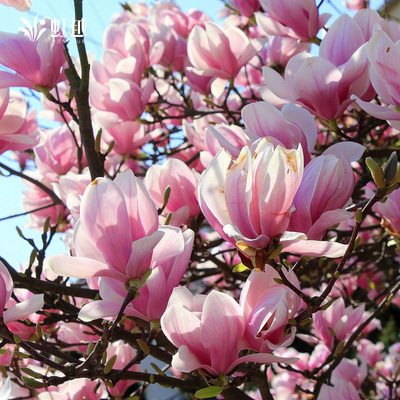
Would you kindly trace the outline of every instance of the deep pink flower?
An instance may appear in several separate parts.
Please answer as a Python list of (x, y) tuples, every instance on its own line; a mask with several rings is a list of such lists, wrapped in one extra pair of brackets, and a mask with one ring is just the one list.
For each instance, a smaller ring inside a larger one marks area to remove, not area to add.
[(0, 88), (5, 88), (15, 86), (27, 87), (33, 89), (37, 87), (52, 89), (60, 82), (66, 79), (64, 73), (67, 63), (64, 54), (64, 48), (63, 41), (58, 37), (54, 37), (52, 31), (48, 28), (38, 25), (39, 34), (37, 40), (32, 40), (22, 34), (16, 34), (0, 33), (0, 64), (16, 72), (16, 74), (4, 71), (0, 71)]
[(354, 174), (350, 162), (360, 159), (365, 149), (363, 146), (352, 142), (343, 142), (332, 146), (320, 156), (313, 159), (305, 168), (303, 179), (294, 200), (295, 211), (291, 215), (289, 229), (298, 232), (302, 232), (306, 234), (308, 238), (318, 240), (322, 239), (327, 229), (343, 221), (352, 217), (354, 213), (346, 212), (343, 208), (350, 203), (354, 187)]
[(257, 13), (256, 18), (258, 26), (268, 35), (279, 36), (287, 36), (306, 41), (314, 38), (330, 17), (330, 14), (326, 14), (318, 15), (318, 9), (314, 0), (259, 0), (263, 8), (268, 14)]

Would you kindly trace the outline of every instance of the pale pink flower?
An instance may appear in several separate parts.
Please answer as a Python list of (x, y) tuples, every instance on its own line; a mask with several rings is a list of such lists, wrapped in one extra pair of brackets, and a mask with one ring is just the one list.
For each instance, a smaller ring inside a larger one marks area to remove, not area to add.
[(296, 149), (300, 143), (303, 150), (305, 163), (306, 165), (311, 159), (310, 155), (314, 148), (317, 137), (317, 127), (313, 117), (308, 111), (300, 108), (291, 103), (285, 104), (281, 110), (264, 101), (262, 101), (245, 106), (242, 111), (242, 117), (246, 127), (246, 132), (252, 142), (264, 137), (275, 138), (281, 144), (288, 149)]
[[(265, 272), (261, 271), (252, 271), (245, 284), (242, 290), (239, 303), (245, 319), (245, 330), (242, 347), (261, 352), (271, 352), (281, 347), (288, 347), (294, 340), (296, 330), (294, 326), (290, 329), (289, 333), (285, 333), (288, 324), (288, 320), (294, 318), (299, 308), (301, 300), (292, 290), (285, 286), (275, 282), (274, 279), (279, 279), (279, 275), (271, 266), (265, 265)], [(295, 274), (291, 270), (287, 271), (283, 268), (283, 272), (289, 281), (299, 289), (300, 284)]]
[(365, 363), (359, 365), (356, 359), (351, 360), (347, 358), (343, 358), (339, 364), (334, 370), (332, 374), (331, 379), (332, 384), (340, 384), (341, 380), (345, 380), (352, 383), (354, 387), (358, 390), (361, 388), (362, 384), (367, 376), (367, 367)]
[(207, 76), (214, 76), (218, 78), (213, 84), (212, 89), (213, 93), (217, 98), (221, 94), (226, 84), (226, 80), (235, 78), (241, 68), (256, 54), (257, 50), (249, 39), (242, 30), (234, 27), (230, 27), (223, 29), (213, 22), (207, 22), (204, 29), (199, 26), (195, 26), (188, 38), (188, 54), (190, 61), (194, 67), (197, 74)]
[[(51, 206), (54, 202), (52, 198), (45, 192), (33, 183), (26, 181), (25, 183), (29, 189), (23, 192), (23, 196), (21, 201), (23, 210), (29, 213), (29, 220), (27, 227), (42, 231), (45, 220), (50, 216), (50, 222), (53, 227), (58, 221), (59, 213), (61, 216), (61, 224), (58, 228), (63, 230), (69, 227), (66, 218), (68, 217), (69, 213), (63, 204), (59, 204)], [(43, 178), (42, 174), (36, 173), (30, 173), (29, 175), (51, 189), (53, 183)], [(38, 211), (31, 212), (36, 209)]]
[(162, 25), (159, 33), (155, 34), (151, 39), (155, 42), (161, 42), (164, 46), (164, 50), (158, 62), (158, 64), (173, 71), (182, 71), (186, 62), (187, 58), (187, 44), (186, 40), (180, 35), (171, 27), (166, 26)]
[(335, 243), (299, 240), (303, 234), (292, 232), (286, 232), (288, 225), (294, 197), (300, 185), (303, 174), (303, 153), (300, 145), (298, 150), (292, 149), (288, 150), (279, 145), (275, 148), (268, 139), (262, 139), (254, 144), (252, 152), (247, 146), (242, 149), (238, 158), (234, 161), (228, 152), (222, 149), (218, 152), (200, 178), (199, 189), (199, 202), (203, 213), (212, 227), (225, 239), (237, 247), (245, 254), (249, 256), (254, 254), (254, 249), (259, 248), (264, 249), (269, 246), (273, 238), (280, 238), (282, 244), (287, 251), (311, 255), (324, 254), (332, 257), (336, 257), (343, 253), (346, 246)]
[(189, 225), (191, 218), (197, 218), (200, 213), (200, 209), (197, 197), (197, 191), (199, 174), (190, 169), (185, 163), (177, 159), (170, 158), (162, 165), (152, 165), (147, 172), (145, 178), (144, 182), (151, 197), (157, 207), (162, 208), (164, 201), (164, 194), (167, 187), (170, 186), (170, 193), (168, 201), (164, 209), (164, 218), (171, 211), (172, 215), (170, 224), (176, 226)]
[(336, 340), (344, 340), (353, 332), (357, 329), (358, 325), (362, 323), (365, 317), (365, 306), (363, 305), (356, 307), (350, 306), (346, 307), (343, 298), (339, 298), (326, 310), (316, 312), (313, 318), (314, 322), (313, 327), (313, 331), (316, 336), (325, 343), (328, 348), (332, 348), (334, 343), (334, 337), (331, 332), (332, 329), (335, 334)]
[(59, 176), (63, 175), (72, 170), (77, 171), (78, 163), (77, 148), (71, 129), (79, 139), (79, 129), (75, 123), (71, 123), (70, 126), (64, 125), (47, 131), (40, 136), (40, 143), (34, 148), (35, 160), (39, 173), (47, 180), (52, 182), (57, 181)]
[(345, 1), (345, 6), (350, 9), (353, 10), (360, 10), (364, 8), (365, 8), (365, 1), (363, 0), (347, 0), (349, 1)]
[(317, 400), (360, 400), (360, 396), (357, 390), (352, 383), (345, 380), (340, 380), (333, 386), (328, 386), (327, 384), (323, 384)]
[(157, 129), (147, 133), (145, 132), (144, 125), (136, 121), (124, 121), (114, 125), (110, 125), (107, 129), (103, 131), (102, 139), (109, 145), (114, 141), (113, 151), (121, 155), (126, 155), (137, 154), (142, 146), (152, 140), (158, 137), (163, 133), (161, 129)]
[(38, 134), (36, 116), (36, 112), (35, 111), (28, 113), (28, 106), (26, 101), (20, 93), (14, 92), (9, 93), (8, 89), (0, 89), (0, 154), (9, 150), (16, 150), (20, 151), (32, 148), (37, 144), (39, 139)]
[[(141, 295), (134, 299), (127, 307), (125, 311), (126, 315), (140, 318), (147, 321), (159, 320), (166, 308), (173, 289), (178, 286), (187, 268), (193, 246), (194, 234), (190, 229), (182, 233), (179, 228), (166, 226), (159, 229), (165, 234), (162, 240), (155, 247), (152, 254), (150, 264), (152, 271), (144, 286), (137, 292)], [(102, 300), (92, 302), (84, 306), (79, 314), (79, 318), (85, 321), (89, 321), (100, 318), (115, 317), (118, 313), (127, 293), (124, 284), (120, 281), (109, 278), (102, 278), (99, 285), (99, 289)]]
[(33, 295), (20, 303), (9, 306), (7, 304), (11, 298), (11, 295), (13, 291), (13, 282), (10, 274), (4, 264), (0, 260), (0, 317), (2, 317), (5, 324), (8, 324), (19, 319), (23, 319), (30, 314), (34, 313), (43, 307), (44, 303), (44, 295), (42, 294)]
[(5, 5), (8, 6), (13, 7), (19, 11), (28, 11), (31, 7), (31, 0), (0, 0), (0, 3)]
[(289, 61), (293, 56), (302, 52), (309, 52), (310, 48), (310, 44), (308, 43), (299, 42), (297, 39), (283, 36), (274, 36), (276, 35), (267, 37), (267, 42), (265, 46), (262, 50), (260, 55), (267, 65), (277, 65), (285, 67)]
[(173, 2), (165, 1), (154, 4), (151, 8), (149, 15), (150, 19), (150, 23), (153, 28), (159, 32), (162, 31), (162, 26), (174, 29), (181, 37), (186, 38), (194, 27), (195, 26), (199, 25), (203, 27), (206, 22), (210, 21), (210, 18), (204, 12), (197, 10), (190, 10), (186, 13), (183, 13), (179, 6)]
[(400, 55), (400, 41), (395, 42), (382, 30), (378, 30), (372, 37), (368, 44), (367, 49), (368, 58), (370, 62), (370, 74), (371, 82), (376, 92), (381, 98), (381, 99), (390, 106), (386, 107), (380, 105), (366, 102), (356, 97), (359, 105), (368, 113), (377, 118), (389, 121), (396, 129), (400, 129), (400, 112), (397, 110), (400, 105), (400, 93), (399, 74), (397, 66)]
[(374, 368), (377, 363), (383, 360), (384, 356), (383, 353), (385, 345), (381, 342), (376, 343), (376, 344), (365, 338), (364, 338), (359, 341), (357, 348), (357, 358), (372, 368)]
[(379, 202), (374, 205), (373, 210), (379, 214), (382, 218), (382, 225), (392, 234), (398, 236), (400, 235), (400, 190), (395, 190), (390, 194), (388, 195), (385, 203), (381, 203)]
[[(107, 349), (107, 360), (108, 360), (115, 355), (117, 356), (113, 369), (123, 369), (136, 355), (136, 350), (130, 345), (126, 343), (121, 340), (111, 343)], [(109, 393), (116, 398), (120, 397), (122, 398), (129, 387), (137, 381), (131, 380), (119, 380), (112, 388), (108, 388)], [(135, 364), (128, 371), (136, 371), (138, 372), (142, 370), (139, 365)]]
[(238, 343), (244, 332), (245, 322), (239, 306), (233, 298), (221, 292), (213, 291), (207, 295), (199, 295), (193, 296), (186, 287), (179, 287), (174, 289), (166, 310), (161, 319), (161, 327), (168, 339), (178, 348), (178, 352), (173, 356), (172, 367), (181, 372), (190, 372), (196, 369), (202, 369), (215, 376), (228, 373), (239, 364), (245, 362), (258, 362), (262, 363), (283, 362), (290, 363), (297, 359), (287, 359), (268, 354), (252, 354), (238, 358), (239, 348)]

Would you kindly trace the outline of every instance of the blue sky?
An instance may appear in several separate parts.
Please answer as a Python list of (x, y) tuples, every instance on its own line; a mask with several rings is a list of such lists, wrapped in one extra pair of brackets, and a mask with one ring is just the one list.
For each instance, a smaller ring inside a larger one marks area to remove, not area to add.
[[(20, 19), (22, 15), (33, 23), (35, 16), (71, 20), (74, 14), (72, 0), (32, 0), (32, 9), (26, 13), (19, 12), (11, 8), (0, 5), (0, 30), (5, 32), (18, 33), (18, 28), (24, 26)], [(96, 58), (100, 60), (102, 49), (101, 45), (103, 33), (112, 15), (120, 10), (119, 1), (115, 0), (84, 0), (84, 17), (87, 21), (86, 34), (86, 43), (88, 50), (94, 53)], [(28, 260), (31, 249), (29, 245), (20, 239), (16, 232), (15, 225), (23, 229), (27, 222), (27, 217), (20, 217), (5, 221), (0, 221), (0, 255), (8, 260), (16, 269), (20, 263), (24, 263)], [(0, 218), (22, 212), (21, 205), (21, 192), (27, 188), (19, 178), (9, 177), (0, 177)], [(181, 0), (177, 2), (185, 11), (192, 8), (198, 8), (206, 12), (214, 19), (218, 10), (222, 7), (222, 2), (215, 0)], [(61, 238), (56, 238), (48, 251), (48, 255), (66, 252)], [(344, 10), (341, 0), (334, 0), (335, 9), (327, 2), (322, 11), (338, 15), (335, 10), (336, 6), (340, 11)], [(32, 230), (24, 229), (25, 236), (35, 238), (40, 244), (40, 234)], [(10, 155), (6, 153), (0, 157), (1, 162), (11, 165)], [(374, 9), (383, 2), (376, 0), (371, 2)], [(145, 1), (145, 3), (151, 5), (154, 1)], [(74, 48), (71, 42), (70, 49)]]

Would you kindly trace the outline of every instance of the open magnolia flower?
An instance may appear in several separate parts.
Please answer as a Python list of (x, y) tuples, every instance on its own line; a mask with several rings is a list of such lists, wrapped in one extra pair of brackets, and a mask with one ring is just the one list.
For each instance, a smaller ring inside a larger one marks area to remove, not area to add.
[(255, 249), (268, 249), (273, 239), (280, 241), (284, 250), (308, 256), (321, 256), (338, 257), (344, 254), (346, 246), (338, 243), (318, 241), (305, 241), (306, 237), (303, 232), (287, 232), (294, 198), (302, 180), (304, 167), (303, 162), (303, 152), (300, 145), (298, 149), (286, 149), (279, 145), (275, 148), (268, 137), (256, 142), (254, 151), (245, 145), (236, 161), (231, 156), (226, 150), (221, 149), (201, 177), (199, 184), (199, 202), (205, 216), (212, 227), (226, 240), (230, 242), (246, 255), (252, 257), (255, 253)]
[(0, 317), (2, 317), (5, 324), (15, 321), (19, 319), (22, 319), (28, 315), (37, 311), (43, 307), (44, 303), (44, 295), (40, 294), (31, 296), (30, 298), (15, 305), (3, 311), (11, 297), (13, 289), (13, 282), (10, 274), (4, 264), (0, 261)]
[(179, 349), (173, 358), (172, 365), (176, 370), (183, 372), (190, 372), (196, 369), (203, 369), (215, 376), (229, 372), (238, 365), (245, 362), (269, 363), (278, 362), (291, 363), (296, 362), (297, 358), (285, 358), (265, 353), (251, 354), (239, 358), (239, 342), (245, 332), (245, 321), (242, 311), (236, 301), (225, 293), (214, 291), (207, 295), (199, 295), (193, 296), (186, 287), (179, 287), (174, 289), (166, 310), (161, 319), (161, 326), (168, 339)]

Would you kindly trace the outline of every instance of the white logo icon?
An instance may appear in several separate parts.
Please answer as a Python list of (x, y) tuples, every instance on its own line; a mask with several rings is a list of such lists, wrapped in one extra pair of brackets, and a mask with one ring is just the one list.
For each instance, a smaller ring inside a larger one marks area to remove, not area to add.
[(20, 26), (19, 31), (23, 32), (25, 36), (26, 36), (32, 41), (38, 41), (39, 37), (47, 30), (43, 27), (39, 27), (42, 26), (46, 23), (44, 19), (40, 20), (39, 25), (38, 23), (38, 15), (34, 18), (33, 27), (32, 25), (26, 18), (22, 17), (19, 19), (26, 25), (26, 29), (25, 27), (21, 27)]

